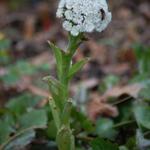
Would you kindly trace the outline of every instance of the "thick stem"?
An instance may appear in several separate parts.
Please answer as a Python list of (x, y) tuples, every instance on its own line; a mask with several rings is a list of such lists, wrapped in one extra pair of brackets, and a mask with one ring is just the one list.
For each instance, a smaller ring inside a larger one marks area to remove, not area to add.
[[(68, 48), (66, 54), (63, 59), (62, 68), (62, 75), (60, 77), (60, 83), (64, 86), (63, 97), (62, 95), (62, 100), (64, 104), (63, 105), (63, 109), (60, 128), (57, 132), (57, 142), (59, 150), (75, 150), (75, 145), (74, 136), (70, 127), (70, 111), (71, 111), (69, 107), (72, 107), (68, 104), (70, 104), (70, 101), (68, 101), (69, 97), (69, 81), (70, 81), (68, 77), (69, 72), (71, 65), (73, 57), (78, 47), (81, 42), (81, 39), (82, 35), (76, 36), (78, 37), (74, 37), (70, 35), (69, 36), (69, 43)], [(60, 96), (61, 98), (61, 95)]]

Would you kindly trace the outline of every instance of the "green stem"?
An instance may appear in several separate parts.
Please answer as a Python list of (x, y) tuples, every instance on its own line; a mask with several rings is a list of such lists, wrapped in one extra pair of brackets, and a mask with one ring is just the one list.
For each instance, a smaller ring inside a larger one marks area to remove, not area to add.
[(63, 111), (61, 117), (61, 121), (60, 126), (58, 131), (57, 129), (57, 142), (59, 150), (75, 150), (75, 145), (74, 136), (70, 127), (70, 117), (71, 105), (71, 101), (67, 99), (69, 99), (69, 86), (70, 80), (68, 77), (69, 72), (70, 70), (73, 57), (78, 47), (82, 40), (81, 41), (81, 37), (84, 36), (80, 34), (79, 36), (75, 37), (69, 35), (69, 43), (67, 51), (63, 57), (62, 69), (62, 73), (59, 79), (61, 84), (62, 84), (64, 88), (63, 93), (63, 97), (61, 94), (60, 97), (62, 97), (63, 105)]
[(62, 101), (65, 103), (68, 100), (69, 96), (69, 83), (68, 74), (71, 67), (72, 60), (75, 53), (82, 40), (83, 34), (78, 35), (80, 36), (75, 37), (69, 34), (69, 42), (68, 47), (64, 56), (63, 57), (62, 69), (62, 73), (60, 77), (60, 83), (64, 86), (63, 97), (62, 95), (63, 99)]

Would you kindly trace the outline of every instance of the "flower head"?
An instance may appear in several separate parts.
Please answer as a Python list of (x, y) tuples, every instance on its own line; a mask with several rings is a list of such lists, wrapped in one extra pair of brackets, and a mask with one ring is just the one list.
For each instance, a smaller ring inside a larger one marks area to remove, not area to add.
[(63, 27), (68, 31), (74, 36), (76, 36), (80, 33), (85, 32), (93, 32), (94, 30), (100, 32), (104, 30), (110, 22), (111, 20), (111, 12), (108, 11), (108, 8), (106, 0), (60, 0), (60, 1), (57, 12), (57, 17), (62, 18), (63, 18), (64, 22), (63, 23)]

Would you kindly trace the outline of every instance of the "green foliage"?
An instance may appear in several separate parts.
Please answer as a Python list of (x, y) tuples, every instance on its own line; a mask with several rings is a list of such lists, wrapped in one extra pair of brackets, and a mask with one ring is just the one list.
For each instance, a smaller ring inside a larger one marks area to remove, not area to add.
[(96, 139), (91, 142), (92, 148), (92, 150), (119, 150), (118, 146), (114, 144), (111, 143), (111, 142), (103, 140), (104, 139), (98, 138)]
[(55, 139), (55, 138), (57, 134), (57, 130), (54, 120), (53, 120), (49, 122), (48, 125), (48, 126), (46, 130), (47, 137), (50, 139)]
[(48, 119), (47, 118), (47, 114), (46, 110), (40, 109), (36, 109), (35, 106), (37, 105), (41, 98), (39, 97), (33, 97), (32, 95), (28, 94), (24, 94), (15, 99), (15, 98), (9, 101), (8, 102), (6, 105), (6, 109), (4, 112), (4, 108), (1, 112), (0, 119), (0, 126), (3, 128), (0, 128), (0, 149), (5, 150), (10, 150), (12, 149), (17, 150), (18, 147), (21, 148), (25, 146), (31, 142), (35, 136), (35, 129), (39, 129), (40, 128), (42, 129), (46, 127)]
[[(5, 64), (9, 63), (9, 62), (11, 58), (9, 52), (10, 44), (10, 40), (9, 40), (5, 38), (3, 38), (3, 33), (2, 35), (2, 39), (0, 36), (0, 64)], [(1, 37), (1, 32), (0, 35)]]
[(50, 109), (51, 107), (52, 114), (54, 117), (55, 124), (57, 128), (57, 131), (60, 127), (61, 123), (60, 114), (60, 110), (58, 106), (57, 108), (57, 104), (56, 106), (54, 99), (49, 99)]
[(149, 150), (150, 146), (150, 140), (146, 139), (145, 138), (142, 132), (138, 129), (137, 128), (136, 136), (136, 140), (137, 146), (140, 150), (142, 149), (146, 150), (144, 149)]
[(87, 58), (85, 59), (84, 59), (78, 62), (71, 67), (69, 71), (68, 78), (71, 79), (78, 71), (82, 69), (84, 65), (88, 62), (89, 59)]
[(134, 99), (129, 97), (125, 97), (126, 100), (127, 98), (127, 100), (123, 102), (118, 104), (117, 106), (119, 113), (119, 115), (114, 119), (116, 123), (117, 122), (121, 122), (125, 121), (130, 120), (133, 118), (133, 114), (132, 109)]
[(5, 38), (1, 38), (0, 41), (0, 50), (6, 50), (10, 48), (10, 40), (9, 40)]
[(143, 126), (144, 127), (148, 129), (150, 129), (150, 106), (147, 106), (147, 104), (139, 103), (137, 104), (135, 104), (133, 108), (134, 113), (136, 120), (138, 124)]
[(4, 120), (0, 120), (0, 136), (1, 134), (0, 139), (0, 143), (2, 143), (6, 140), (7, 140), (11, 132), (13, 132), (13, 130), (11, 126), (8, 122)]
[(65, 56), (65, 53), (59, 48), (55, 45), (53, 43), (49, 42), (49, 44), (52, 49), (55, 56), (57, 66), (57, 70), (59, 78), (61, 77), (59, 76), (61, 76), (63, 71), (62, 68), (63, 60), (63, 56)]
[(150, 62), (150, 48), (145, 46), (139, 45), (141, 44), (138, 44), (134, 45), (135, 54), (137, 59), (138, 65), (138, 70), (140, 74), (146, 74), (150, 73), (150, 68), (149, 70)]
[(28, 130), (30, 131), (26, 131), (17, 135), (18, 136), (14, 137), (9, 141), (8, 142), (6, 145), (4, 145), (2, 149), (5, 150), (13, 150), (11, 149), (15, 150), (22, 149), (32, 141), (35, 137), (35, 131), (33, 130)]
[(47, 115), (45, 110), (30, 110), (32, 111), (25, 113), (27, 114), (22, 115), (18, 122), (19, 122), (20, 127), (24, 129), (25, 128), (29, 128), (33, 127), (42, 128), (46, 127), (47, 123)]
[(99, 90), (103, 93), (107, 90), (118, 84), (120, 79), (119, 78), (118, 76), (114, 75), (109, 75), (105, 77), (102, 82), (100, 86), (99, 85)]
[(36, 74), (42, 72), (40, 71), (44, 72), (48, 72), (49, 68), (48, 70), (49, 65), (46, 64), (42, 65), (36, 66), (30, 63), (29, 61), (25, 60), (20, 60), (15, 63), (7, 66), (6, 70), (6, 74), (4, 76), (0, 76), (0, 81), (4, 82), (2, 83), (8, 86), (13, 86), (20, 82), (22, 78), (22, 77), (27, 76), (32, 76)]
[[(82, 41), (83, 35), (79, 35), (79, 37), (69, 37), (69, 43), (68, 50), (64, 51), (51, 43), (50, 44), (56, 59), (57, 74), (58, 80), (50, 76), (43, 79), (48, 83), (49, 89), (52, 96), (49, 100), (50, 107), (38, 108), (35, 106), (40, 102), (41, 98), (26, 93), (18, 97), (16, 97), (8, 101), (4, 108), (0, 110), (0, 149), (5, 150), (15, 150), (24, 148), (27, 145), (37, 136), (37, 129), (42, 129), (40, 132), (39, 137), (44, 136), (45, 139), (47, 137), (53, 140), (57, 139), (58, 148), (65, 150), (74, 150), (74, 139), (76, 137), (77, 149), (81, 150), (82, 144), (93, 150), (146, 150), (150, 145), (149, 135), (150, 125), (150, 108), (149, 104), (150, 100), (148, 81), (150, 83), (149, 75), (150, 57), (149, 48), (142, 46), (135, 46), (135, 52), (138, 64), (138, 74), (134, 77), (134, 82), (140, 82), (145, 87), (141, 90), (135, 104), (133, 98), (128, 98), (122, 102), (118, 102), (116, 106), (118, 108), (119, 114), (116, 118), (101, 117), (95, 124), (91, 121), (82, 113), (72, 106), (72, 103), (69, 98), (69, 82), (82, 67), (88, 62), (87, 58), (73, 64), (71, 62), (77, 48)], [(11, 86), (19, 83), (23, 76), (32, 76), (42, 71), (48, 71), (49, 66), (46, 64), (38, 66), (35, 66), (26, 60), (21, 60), (7, 67), (5, 75), (0, 77), (1, 81), (8, 86)], [(120, 78), (115, 75), (109, 75), (104, 78), (100, 87), (100, 91), (104, 93), (107, 90), (118, 84)], [(9, 49), (9, 41), (6, 40), (0, 41), (0, 56), (9, 55), (7, 49)], [(85, 92), (83, 88), (80, 95), (84, 98), (80, 99), (86, 99)], [(114, 141), (119, 144), (114, 144), (108, 140)], [(123, 133), (123, 135), (119, 134)], [(92, 140), (90, 145), (90, 141)]]
[(150, 100), (150, 91), (149, 93), (150, 89), (150, 84), (148, 84), (144, 86), (139, 93), (139, 97), (144, 100), (149, 102)]
[(55, 104), (60, 112), (61, 109), (62, 111), (63, 103), (64, 103), (63, 100), (64, 96), (64, 92), (65, 88), (63, 84), (62, 84), (56, 79), (50, 76), (46, 76), (48, 77), (44, 77), (43, 80), (48, 83), (49, 89), (52, 95), (55, 102)]
[(77, 110), (75, 107), (72, 109), (71, 115), (73, 119), (73, 120), (72, 124), (71, 124), (74, 129), (77, 129), (75, 130), (80, 132), (83, 128), (87, 133), (91, 133), (94, 132), (94, 127), (92, 121), (91, 121), (82, 113), (78, 111)]
[(6, 105), (6, 109), (7, 107), (9, 111), (15, 115), (15, 117), (19, 117), (23, 114), (27, 112), (29, 111), (27, 110), (33, 109), (38, 103), (41, 99), (42, 98), (38, 96), (34, 96), (30, 94), (26, 93), (10, 100)]
[(103, 138), (114, 139), (115, 135), (116, 137), (117, 132), (114, 128), (114, 124), (112, 120), (110, 119), (105, 118), (101, 118), (97, 121), (96, 126), (96, 132), (99, 136)]

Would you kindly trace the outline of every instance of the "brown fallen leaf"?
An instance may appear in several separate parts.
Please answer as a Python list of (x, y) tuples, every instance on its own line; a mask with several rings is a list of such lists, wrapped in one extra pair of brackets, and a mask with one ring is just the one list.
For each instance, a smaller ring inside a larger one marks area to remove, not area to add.
[(116, 117), (118, 114), (117, 108), (106, 103), (106, 99), (105, 101), (104, 97), (102, 97), (97, 94), (95, 96), (95, 93), (93, 97), (92, 95), (92, 100), (88, 103), (87, 107), (87, 111), (89, 118), (93, 121), (94, 121), (100, 116)]
[(101, 67), (102, 71), (106, 74), (112, 74), (121, 75), (125, 73), (129, 72), (130, 68), (129, 64), (127, 63), (123, 63), (121, 64), (116, 64), (104, 66)]
[(110, 88), (107, 92), (106, 90), (106, 93), (102, 96), (106, 98), (113, 97), (118, 97), (124, 94), (127, 94), (135, 98), (137, 98), (139, 91), (141, 90), (143, 86), (140, 84), (130, 84), (132, 85), (123, 86), (119, 86), (113, 87), (111, 90)]
[(117, 98), (122, 95), (125, 94), (126, 94), (132, 97), (137, 98), (139, 92), (142, 88), (143, 86), (140, 84), (134, 84), (130, 85), (122, 86), (117, 86), (113, 88), (108, 90), (105, 94), (101, 96), (97, 94), (92, 95), (91, 100), (88, 104), (87, 107), (87, 112), (90, 119), (94, 121), (96, 120), (98, 116), (105, 116), (112, 117), (116, 117), (118, 114), (117, 108), (107, 103), (108, 98), (112, 97), (116, 97)]

